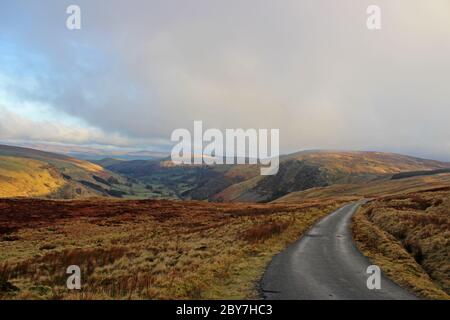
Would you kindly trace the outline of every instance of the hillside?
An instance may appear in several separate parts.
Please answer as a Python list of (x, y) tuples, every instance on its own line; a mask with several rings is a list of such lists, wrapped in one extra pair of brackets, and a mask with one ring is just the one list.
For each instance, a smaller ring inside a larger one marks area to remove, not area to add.
[(147, 185), (160, 194), (162, 198), (209, 200), (220, 202), (269, 202), (294, 192), (339, 185), (355, 185), (370, 183), (389, 178), (394, 174), (406, 172), (414, 172), (409, 175), (422, 175), (423, 171), (438, 170), (449, 168), (450, 164), (437, 161), (396, 154), (376, 152), (310, 151), (304, 151), (280, 157), (280, 168), (278, 174), (273, 176), (261, 176), (257, 165), (186, 166), (172, 166), (170, 160), (160, 161), (131, 161), (113, 162), (106, 160), (102, 162), (110, 170), (133, 178)]
[(16, 157), (12, 157), (0, 156), (0, 197), (19, 196), (44, 196), (55, 192), (64, 185), (64, 180), (59, 178), (55, 171), (45, 164), (47, 163), (41, 161)]
[(285, 156), (283, 160), (293, 160), (305, 161), (311, 164), (323, 167), (341, 174), (357, 174), (366, 173), (378, 175), (408, 171), (430, 170), (431, 169), (448, 168), (450, 163), (443, 162), (393, 153), (366, 151), (333, 151), (319, 150), (317, 151), (303, 151)]
[(306, 151), (285, 156), (281, 159), (279, 173), (274, 176), (257, 176), (251, 182), (247, 181), (229, 187), (212, 198), (227, 201), (272, 201), (290, 193), (320, 187), (325, 187), (333, 185), (366, 183), (389, 177), (393, 174), (408, 171), (436, 170), (450, 167), (450, 163), (429, 160), (391, 153), (371, 152)]
[(90, 162), (66, 156), (32, 149), (0, 145), (0, 197), (10, 197), (25, 196), (68, 199), (100, 196), (111, 197), (198, 200), (207, 200), (219, 202), (268, 202), (273, 201), (292, 202), (312, 198), (355, 197), (375, 195), (426, 185), (435, 181), (437, 185), (441, 176), (447, 174), (450, 164), (436, 161), (389, 153), (367, 152), (305, 151), (281, 157), (279, 172), (273, 176), (261, 176), (258, 165), (177, 166), (172, 164), (170, 160), (136, 160), (128, 161), (110, 158)]
[[(96, 164), (66, 156), (32, 149), (0, 145), (0, 197), (39, 197), (69, 199), (89, 197), (113, 197), (142, 196), (148, 193), (142, 185), (132, 183), (127, 179)], [(137, 194), (141, 187), (143, 193)]]
[(347, 197), (350, 198), (369, 198), (387, 195), (393, 195), (441, 188), (450, 186), (450, 174), (438, 174), (432, 175), (416, 176), (400, 179), (396, 179), (389, 177), (365, 183), (345, 184), (338, 184), (326, 187), (309, 189), (304, 191), (293, 192), (272, 201), (276, 203), (294, 203), (303, 201), (309, 199), (330, 199)]

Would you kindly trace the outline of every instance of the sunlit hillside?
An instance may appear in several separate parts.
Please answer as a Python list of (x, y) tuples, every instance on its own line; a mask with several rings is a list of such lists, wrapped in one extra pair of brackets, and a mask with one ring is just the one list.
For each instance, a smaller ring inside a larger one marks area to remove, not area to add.
[(47, 163), (37, 160), (15, 157), (0, 156), (0, 197), (21, 196), (43, 196), (51, 194), (55, 192), (60, 188), (64, 186), (65, 182), (56, 171), (49, 167)]
[(149, 192), (141, 185), (121, 176), (111, 172), (94, 163), (65, 156), (32, 149), (23, 148), (0, 145), (0, 197), (41, 197), (67, 199), (90, 197), (147, 197)]

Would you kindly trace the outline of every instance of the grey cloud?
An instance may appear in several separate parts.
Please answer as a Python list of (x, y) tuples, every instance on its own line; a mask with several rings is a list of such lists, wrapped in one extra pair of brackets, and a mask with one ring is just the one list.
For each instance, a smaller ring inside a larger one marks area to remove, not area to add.
[[(134, 141), (118, 133), (106, 133), (98, 128), (86, 126), (78, 126), (71, 124), (55, 122), (33, 120), (15, 113), (0, 105), (0, 136), (2, 140), (13, 140), (24, 141), (29, 140), (34, 141), (79, 144), (84, 144), (89, 145), (94, 144), (118, 146), (133, 146)], [(157, 143), (157, 141), (146, 140), (140, 143), (149, 142)]]
[(289, 151), (306, 148), (377, 149), (450, 159), (450, 130), (447, 124), (450, 114), (450, 94), (448, 76), (450, 69), (450, 4), (447, 0), (423, 1), (419, 0), (377, 1), (382, 10), (383, 27), (381, 31), (370, 31), (365, 28), (366, 7), (374, 1), (289, 0), (279, 1), (206, 1), (98, 1), (77, 1), (82, 10), (82, 31), (69, 31), (64, 28), (65, 8), (71, 1), (20, 1), (12, 5), (1, 4), (0, 28), (24, 50), (18, 58), (26, 66), (33, 65), (33, 57), (44, 57), (46, 62), (34, 67), (40, 90), (28, 92), (22, 88), (15, 88), (18, 96), (50, 103), (59, 111), (82, 119), (103, 132), (117, 132), (131, 139), (169, 139), (171, 130), (181, 127), (191, 128), (193, 120), (204, 120), (207, 127), (228, 128), (280, 128), (282, 150)]

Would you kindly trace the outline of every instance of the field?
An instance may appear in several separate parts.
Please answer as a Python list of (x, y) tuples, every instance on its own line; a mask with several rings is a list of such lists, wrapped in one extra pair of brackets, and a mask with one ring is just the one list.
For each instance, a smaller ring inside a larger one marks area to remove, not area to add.
[[(0, 298), (5, 299), (153, 299), (259, 298), (257, 283), (271, 257), (294, 241), (319, 219), (337, 208), (341, 203), (312, 201), (294, 205), (213, 204), (193, 201), (182, 202), (165, 200), (94, 200), (56, 201), (29, 199), (0, 199)], [(81, 269), (82, 291), (71, 291), (66, 288), (66, 268), (70, 265), (79, 265)]]
[(426, 191), (386, 197), (381, 197), (365, 205), (354, 217), (353, 230), (354, 237), (360, 250), (382, 269), (389, 277), (400, 285), (409, 289), (422, 297), (430, 299), (450, 299), (450, 187), (445, 187)]

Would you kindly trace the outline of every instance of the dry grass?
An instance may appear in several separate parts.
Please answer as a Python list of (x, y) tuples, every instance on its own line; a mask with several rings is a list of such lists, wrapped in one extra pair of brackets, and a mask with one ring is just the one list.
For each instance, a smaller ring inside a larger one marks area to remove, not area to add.
[(64, 181), (52, 169), (49, 165), (41, 161), (23, 158), (0, 156), (0, 198), (14, 196), (42, 196), (54, 192), (64, 185)]
[(242, 239), (246, 240), (248, 242), (252, 243), (261, 242), (275, 235), (282, 233), (289, 225), (289, 221), (283, 222), (274, 221), (270, 221), (264, 223), (253, 226), (244, 231), (242, 235)]
[[(205, 202), (89, 200), (85, 201), (0, 200), (0, 296), (4, 299), (204, 299), (208, 298), (237, 299), (258, 297), (257, 283), (271, 257), (296, 239), (319, 219), (342, 204), (335, 202), (309, 203), (286, 205), (213, 204)], [(70, 291), (66, 289), (66, 268), (71, 264), (79, 265), (82, 271), (82, 291)]]
[(364, 206), (354, 217), (353, 232), (359, 249), (375, 263), (379, 265), (386, 274), (397, 283), (425, 298), (434, 299), (450, 299), (450, 193), (447, 189), (424, 192), (380, 198)]
[(274, 201), (278, 203), (292, 203), (314, 199), (322, 199), (345, 198), (352, 199), (368, 198), (391, 195), (398, 195), (415, 192), (419, 192), (435, 188), (448, 187), (450, 184), (450, 174), (447, 173), (443, 174), (438, 174), (431, 176), (419, 176), (408, 178), (392, 180), (388, 177), (370, 182), (355, 184), (337, 184), (326, 187), (313, 188), (303, 191), (293, 192)]

